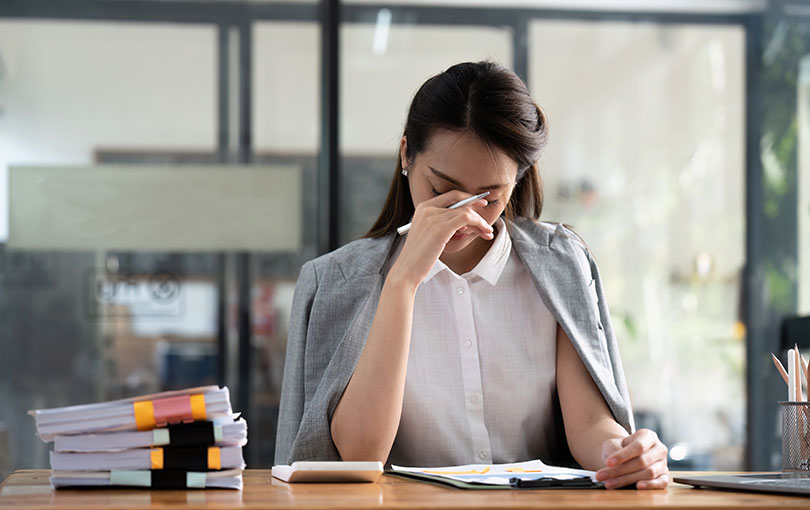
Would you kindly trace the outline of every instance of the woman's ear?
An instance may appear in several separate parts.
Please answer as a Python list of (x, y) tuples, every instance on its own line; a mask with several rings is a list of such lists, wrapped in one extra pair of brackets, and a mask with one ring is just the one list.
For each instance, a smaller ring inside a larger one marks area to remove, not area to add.
[(407, 154), (407, 138), (403, 135), (400, 142), (400, 157), (401, 165), (402, 169), (406, 169), (410, 166), (410, 162), (408, 161)]

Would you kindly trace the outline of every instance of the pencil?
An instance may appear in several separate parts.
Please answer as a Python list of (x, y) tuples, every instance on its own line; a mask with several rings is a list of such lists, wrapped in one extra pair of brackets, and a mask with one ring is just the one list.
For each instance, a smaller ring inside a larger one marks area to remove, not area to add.
[[(808, 446), (807, 438), (803, 436), (807, 435), (807, 423), (810, 418), (807, 405), (802, 405), (798, 409), (802, 414), (797, 415), (798, 422), (800, 449), (800, 454), (803, 459), (807, 458)], [(796, 401), (804, 401), (801, 391), (802, 391), (801, 380), (803, 375), (806, 376), (810, 375), (807, 371), (807, 362), (801, 354), (798, 348), (798, 344), (794, 344), (795, 358), (796, 367), (798, 372), (796, 379), (796, 384), (797, 390)], [(807, 378), (808, 385), (807, 388), (807, 396), (810, 400), (810, 378)]]
[(799, 349), (793, 349), (793, 362), (794, 366), (793, 371), (796, 372), (796, 377), (793, 382), (796, 386), (796, 402), (799, 402), (803, 400), (802, 395), (802, 369), (801, 367), (802, 363), (799, 359)]
[[(809, 364), (805, 362), (805, 372), (804, 377), (805, 375), (805, 381), (807, 381), (807, 401), (810, 402), (810, 364)], [(810, 437), (807, 439), (810, 440)]]
[(796, 401), (803, 401), (804, 399), (802, 395), (802, 376), (803, 372), (801, 364), (800, 354), (797, 343), (794, 348), (794, 356), (795, 370), (794, 368), (796, 374), (795, 381)]
[(789, 384), (788, 375), (785, 369), (777, 357), (772, 353), (772, 357), (774, 364), (785, 383), (785, 384)]

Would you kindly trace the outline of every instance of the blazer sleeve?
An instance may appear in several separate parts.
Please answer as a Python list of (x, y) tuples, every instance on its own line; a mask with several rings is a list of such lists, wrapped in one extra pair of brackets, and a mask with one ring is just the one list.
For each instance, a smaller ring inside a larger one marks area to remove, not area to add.
[(618, 341), (615, 334), (598, 266), (590, 250), (580, 236), (571, 230), (564, 230), (576, 240), (575, 249), (582, 274), (591, 281), (588, 286), (591, 302), (595, 309), (595, 314), (598, 321), (598, 332), (604, 357), (612, 376), (614, 386), (620, 397), (619, 401), (610, 398), (610, 391), (605, 386), (604, 382), (595, 377), (595, 381), (605, 397), (607, 402), (619, 424), (631, 434), (635, 429), (634, 419), (628, 389), (621, 359)]
[(605, 343), (614, 377), (614, 381), (619, 392), (627, 405), (626, 412), (620, 415), (627, 420), (622, 425), (632, 434), (635, 430), (634, 418), (628, 389), (621, 359), (618, 341), (614, 331), (598, 267), (592, 255), (588, 252), (588, 261), (595, 286), (600, 323), (605, 336)]
[(313, 303), (318, 286), (318, 278), (313, 262), (307, 262), (302, 266), (295, 289), (289, 326), (281, 394), (275, 452), (274, 464), (288, 464), (291, 451), (299, 430), (304, 410), (305, 396), (305, 358), (308, 327)]

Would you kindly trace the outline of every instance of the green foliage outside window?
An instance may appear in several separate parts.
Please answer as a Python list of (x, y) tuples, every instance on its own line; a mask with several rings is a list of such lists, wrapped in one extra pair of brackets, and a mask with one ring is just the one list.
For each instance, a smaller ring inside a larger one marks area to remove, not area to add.
[(797, 256), (796, 224), (798, 147), (797, 94), (799, 64), (802, 58), (810, 54), (810, 21), (780, 17), (767, 20), (764, 25), (761, 81), (762, 99), (762, 134), (760, 143), (763, 174), (763, 196), (765, 277), (771, 309), (778, 313), (794, 313), (796, 300)]

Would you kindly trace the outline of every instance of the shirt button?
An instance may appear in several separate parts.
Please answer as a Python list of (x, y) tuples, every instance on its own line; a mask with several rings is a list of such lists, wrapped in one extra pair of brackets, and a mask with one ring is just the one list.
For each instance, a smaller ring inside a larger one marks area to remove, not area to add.
[(472, 344), (473, 343), (469, 340), (467, 340), (464, 342), (464, 346), (468, 348), (470, 348)]
[(464, 293), (464, 288), (462, 287), (458, 287), (457, 289), (457, 293), (460, 295)]
[(471, 404), (475, 404), (474, 405), (478, 403), (478, 398), (475, 396), (474, 396), (470, 398), (470, 400)]
[(479, 454), (479, 458), (483, 460), (486, 460), (488, 456), (487, 452), (485, 451), (481, 451)]

